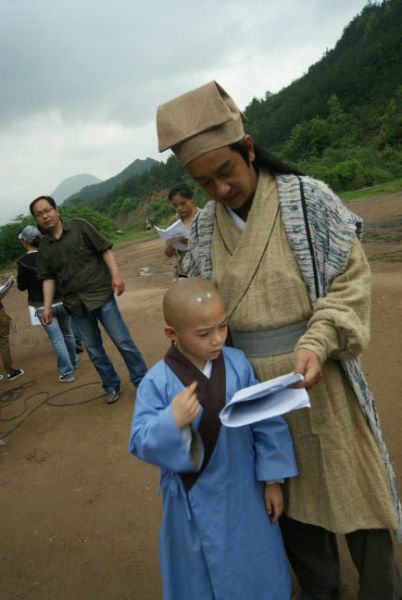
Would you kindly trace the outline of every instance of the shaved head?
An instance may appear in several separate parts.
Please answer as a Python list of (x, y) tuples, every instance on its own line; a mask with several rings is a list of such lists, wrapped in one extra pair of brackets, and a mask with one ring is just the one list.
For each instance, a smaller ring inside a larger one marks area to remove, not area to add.
[(166, 292), (163, 301), (163, 311), (166, 324), (178, 329), (182, 323), (186, 321), (191, 313), (198, 308), (204, 308), (217, 301), (222, 302), (220, 295), (212, 283), (204, 279), (194, 278), (181, 279)]

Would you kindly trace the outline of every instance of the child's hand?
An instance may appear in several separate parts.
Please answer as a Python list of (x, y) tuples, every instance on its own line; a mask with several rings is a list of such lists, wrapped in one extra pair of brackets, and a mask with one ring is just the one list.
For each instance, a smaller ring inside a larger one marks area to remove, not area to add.
[(194, 381), (174, 398), (171, 405), (173, 416), (177, 425), (180, 429), (188, 425), (196, 418), (200, 411), (200, 407), (195, 390), (198, 382)]
[(280, 483), (272, 483), (270, 484), (265, 484), (264, 495), (264, 499), (267, 513), (271, 518), (271, 522), (276, 522), (279, 518), (283, 511), (283, 495), (281, 485)]

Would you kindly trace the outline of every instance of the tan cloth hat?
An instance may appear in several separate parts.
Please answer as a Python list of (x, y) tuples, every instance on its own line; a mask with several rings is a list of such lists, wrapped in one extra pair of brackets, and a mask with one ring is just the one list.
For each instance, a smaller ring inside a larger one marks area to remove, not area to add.
[(192, 160), (210, 151), (226, 146), (242, 139), (245, 135), (243, 124), (247, 119), (238, 108), (232, 99), (218, 83), (213, 81), (159, 106), (157, 112), (157, 129), (159, 144), (159, 152), (171, 148), (182, 163), (186, 165)]

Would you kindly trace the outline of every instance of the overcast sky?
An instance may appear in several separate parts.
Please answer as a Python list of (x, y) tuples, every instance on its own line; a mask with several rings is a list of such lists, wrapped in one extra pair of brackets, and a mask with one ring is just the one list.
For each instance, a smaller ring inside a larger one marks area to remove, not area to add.
[(156, 107), (161, 103), (215, 78), (243, 109), (254, 97), (264, 98), (266, 91), (276, 92), (304, 74), (329, 49), (333, 48), (347, 23), (367, 5), (365, 0), (148, 0), (0, 0), (0, 225), (5, 223), (20, 213), (26, 213), (30, 201), (39, 194), (51, 194), (64, 178), (83, 173), (89, 173), (103, 180), (115, 175), (136, 159), (150, 157), (165, 161), (169, 153), (158, 154), (155, 122)]

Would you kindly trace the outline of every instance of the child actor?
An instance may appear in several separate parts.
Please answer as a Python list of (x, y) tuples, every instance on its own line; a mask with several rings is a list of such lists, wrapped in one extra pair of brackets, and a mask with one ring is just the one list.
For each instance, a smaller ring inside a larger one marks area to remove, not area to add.
[(159, 542), (164, 600), (243, 600), (247, 598), (290, 600), (291, 587), (285, 552), (277, 520), (282, 512), (282, 489), (278, 481), (297, 474), (290, 434), (282, 416), (237, 429), (221, 427), (218, 414), (237, 390), (256, 383), (251, 366), (242, 351), (224, 347), (227, 332), (226, 317), (221, 297), (211, 283), (200, 279), (183, 279), (169, 289), (164, 298), (165, 332), (172, 344), (164, 359), (156, 364), (146, 375), (138, 389), (128, 449), (139, 458), (161, 467), (161, 483), (164, 513)]

